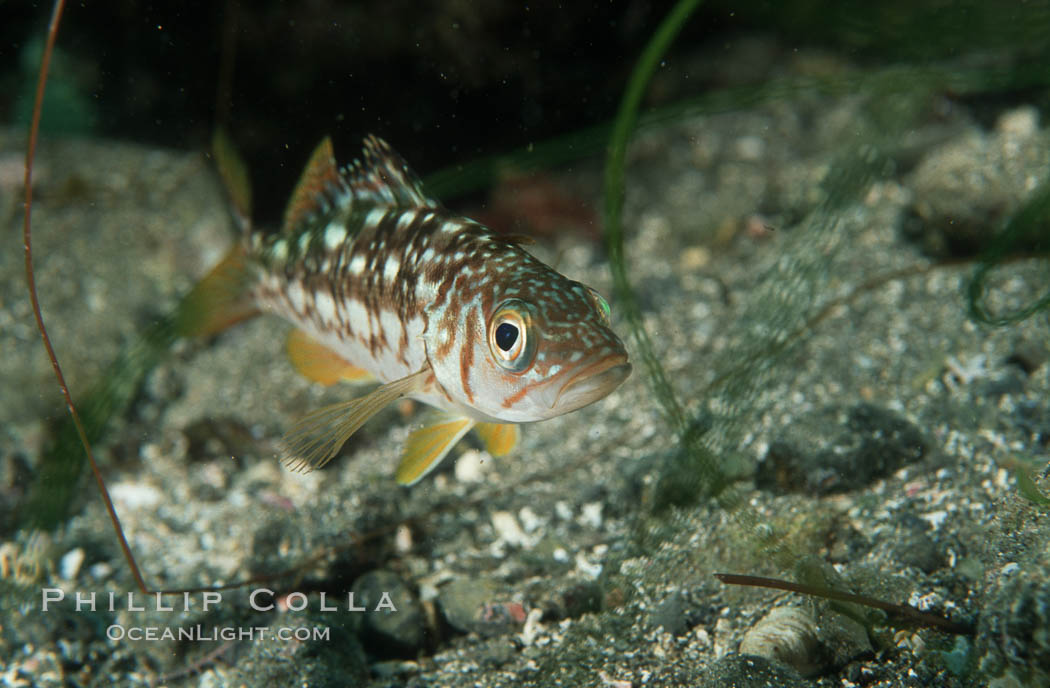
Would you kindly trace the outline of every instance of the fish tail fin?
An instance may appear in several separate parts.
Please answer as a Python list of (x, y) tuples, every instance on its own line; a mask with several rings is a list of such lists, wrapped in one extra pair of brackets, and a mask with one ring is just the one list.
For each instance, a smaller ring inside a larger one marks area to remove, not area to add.
[(242, 234), (247, 234), (251, 226), (252, 193), (250, 177), (246, 163), (240, 155), (228, 133), (224, 128), (218, 127), (212, 135), (212, 155), (219, 175), (222, 181), (231, 205), (231, 212), (238, 228)]
[[(245, 255), (245, 242), (241, 239), (209, 273), (198, 282), (179, 304), (175, 319), (177, 335), (185, 337), (208, 337), (216, 334), (238, 322), (258, 313), (249, 293), (255, 279)], [(250, 180), (246, 165), (236, 149), (227, 131), (220, 126), (214, 132), (211, 143), (212, 156), (229, 200), (231, 213), (241, 235), (246, 237), (250, 231), (252, 195)]]
[(243, 245), (239, 242), (183, 299), (178, 306), (176, 320), (176, 331), (182, 337), (210, 337), (240, 321), (256, 315), (258, 310), (249, 292), (255, 280), (244, 253)]

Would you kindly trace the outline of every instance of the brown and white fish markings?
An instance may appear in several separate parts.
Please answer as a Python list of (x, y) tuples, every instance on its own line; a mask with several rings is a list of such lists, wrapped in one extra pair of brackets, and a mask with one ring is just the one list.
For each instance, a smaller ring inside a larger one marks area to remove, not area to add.
[[(316, 149), (290, 201), (281, 232), (269, 236), (247, 231), (242, 242), (190, 293), (186, 334), (210, 334), (259, 311), (277, 314), (298, 327), (289, 340), (289, 355), (300, 372), (322, 383), (373, 377), (383, 384), (364, 397), (326, 407), (305, 416), (284, 438), (289, 465), (306, 470), (324, 465), (368, 418), (397, 398), (411, 397), (442, 410), (442, 418), (410, 435), (397, 472), (397, 481), (411, 485), (433, 469), (463, 435), (474, 427), (495, 456), (507, 452), (517, 443), (517, 423), (542, 420), (570, 412), (607, 396), (632, 370), (622, 341), (609, 328), (609, 306), (597, 292), (554, 271), (522, 249), (523, 239), (498, 235), (471, 219), (454, 215), (424, 194), (421, 182), (386, 142), (372, 136), (365, 139), (363, 159), (339, 171), (328, 138)], [(246, 206), (243, 172), (223, 170), (237, 204)], [(216, 147), (221, 166), (232, 157), (220, 142)]]

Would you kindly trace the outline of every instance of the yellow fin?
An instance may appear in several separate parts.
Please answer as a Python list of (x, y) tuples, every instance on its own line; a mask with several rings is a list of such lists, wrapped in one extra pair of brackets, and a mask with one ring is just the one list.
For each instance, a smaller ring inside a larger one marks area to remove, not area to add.
[(217, 169), (233, 207), (235, 217), (241, 230), (245, 231), (250, 223), (252, 196), (250, 179), (246, 164), (240, 156), (227, 132), (221, 127), (214, 131), (212, 141), (212, 154)]
[(282, 461), (292, 470), (305, 472), (321, 467), (331, 460), (346, 441), (370, 418), (390, 403), (402, 397), (422, 389), (430, 372), (429, 368), (424, 368), (418, 372), (401, 379), (384, 384), (365, 396), (360, 398), (327, 406), (312, 412), (298, 420), (295, 425), (281, 440), (285, 455)]
[(437, 466), (459, 440), (475, 425), (475, 420), (468, 418), (443, 418), (437, 422), (423, 427), (411, 433), (406, 443), (396, 474), (397, 483), (404, 485), (413, 485)]
[(191, 337), (206, 337), (214, 335), (239, 321), (258, 314), (258, 310), (248, 294), (255, 279), (247, 263), (241, 246), (237, 245), (203, 278), (193, 288), (182, 300), (177, 308), (176, 329), (180, 336)]
[(301, 330), (296, 329), (290, 332), (286, 346), (288, 356), (292, 364), (301, 375), (315, 382), (328, 386), (342, 380), (354, 382), (364, 382), (373, 379), (372, 374), (363, 369), (353, 366), (336, 353), (318, 342)]
[(494, 457), (499, 457), (508, 454), (518, 443), (520, 439), (520, 428), (518, 424), (507, 424), (482, 422), (476, 425), (475, 430), (484, 444), (487, 451)]
[(332, 143), (330, 137), (325, 137), (313, 152), (291, 196), (285, 212), (282, 231), (287, 232), (294, 230), (302, 220), (318, 210), (323, 199), (325, 189), (339, 181), (339, 173), (336, 165)]

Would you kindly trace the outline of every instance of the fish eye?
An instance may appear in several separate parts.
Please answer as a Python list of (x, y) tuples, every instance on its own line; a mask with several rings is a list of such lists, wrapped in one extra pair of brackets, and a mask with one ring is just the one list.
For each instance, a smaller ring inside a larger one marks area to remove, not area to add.
[(602, 322), (607, 328), (611, 323), (611, 309), (607, 301), (596, 291), (588, 287), (587, 289), (590, 297), (597, 309)]
[(504, 302), (495, 312), (490, 321), (488, 338), (490, 350), (497, 364), (511, 372), (522, 372), (531, 364), (535, 351), (535, 336), (530, 331), (530, 322), (529, 311), (525, 303), (515, 299)]
[(516, 325), (509, 322), (501, 322), (497, 327), (495, 333), (495, 343), (500, 350), (506, 352), (510, 352), (517, 341), (519, 334), (519, 329)]

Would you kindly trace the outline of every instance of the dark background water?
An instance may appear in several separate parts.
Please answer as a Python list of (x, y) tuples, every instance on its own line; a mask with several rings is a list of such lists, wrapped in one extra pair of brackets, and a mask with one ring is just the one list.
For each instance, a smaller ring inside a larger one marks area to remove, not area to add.
[[(567, 3), (370, 1), (123, 2), (69, 4), (61, 27), (47, 110), (49, 130), (135, 140), (172, 147), (205, 149), (216, 123), (226, 123), (250, 163), (256, 191), (256, 216), (264, 222), (276, 219), (309, 151), (324, 134), (333, 135), (341, 162), (356, 155), (361, 137), (370, 131), (389, 139), (421, 173), (548, 138), (611, 119), (635, 59), (673, 3), (640, 1)], [(825, 49), (838, 58), (862, 63), (954, 57), (988, 50), (1001, 51), (1007, 60), (1037, 59), (1048, 51), (1038, 31), (1050, 24), (1045, 1), (1006, 9), (975, 2), (924, 1), (869, 3), (810, 0), (731, 2), (705, 2), (686, 26), (664, 67), (669, 76), (650, 93), (650, 104), (673, 101), (720, 87), (770, 79), (796, 49)], [(25, 121), (50, 3), (27, 3), (5, 5), (0, 38), (0, 121)], [(740, 44), (760, 35), (775, 52), (740, 65)]]

